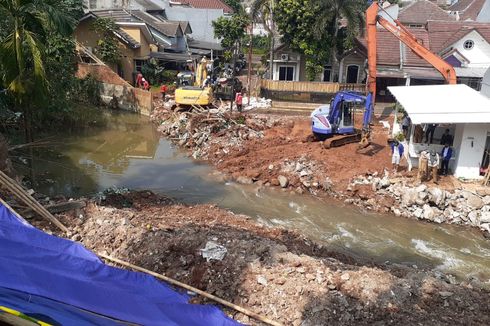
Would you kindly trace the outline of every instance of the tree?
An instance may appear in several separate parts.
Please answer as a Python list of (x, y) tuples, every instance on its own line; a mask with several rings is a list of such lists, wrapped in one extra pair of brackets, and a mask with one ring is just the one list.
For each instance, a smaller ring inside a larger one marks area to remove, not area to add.
[(54, 33), (65, 36), (71, 35), (76, 22), (74, 18), (69, 15), (68, 7), (69, 3), (57, 0), (0, 0), (0, 14), (8, 31), (0, 43), (0, 76), (2, 83), (14, 97), (16, 109), (23, 111), (26, 141), (30, 142), (33, 140), (31, 127), (32, 115), (32, 109), (37, 103), (45, 100), (48, 87), (48, 80), (46, 76), (46, 51), (45, 47), (50, 34)]
[(273, 79), (272, 69), (273, 65), (274, 51), (274, 13), (274, 0), (254, 0), (252, 4), (251, 10), (251, 14), (253, 21), (262, 23), (267, 31), (269, 35), (270, 40), (269, 45), (270, 45), (269, 56), (269, 63), (270, 61), (269, 69), (270, 79)]
[(225, 58), (230, 59), (232, 55), (232, 52), (235, 47), (242, 39), (245, 35), (245, 30), (249, 23), (249, 21), (247, 17), (241, 14), (235, 14), (230, 17), (220, 17), (216, 20), (212, 22), (215, 37), (221, 39), (221, 44), (225, 51)]
[(274, 11), (275, 19), (278, 28), (283, 36), (282, 39), (291, 49), (304, 55), (306, 62), (307, 76), (309, 80), (313, 80), (323, 68), (323, 64), (328, 60), (331, 49), (332, 36), (328, 33), (319, 33), (315, 31), (316, 22), (319, 18), (320, 8), (309, 1), (311, 0), (280, 0), (277, 4)]
[(224, 0), (224, 2), (234, 10), (234, 13), (240, 13), (242, 10), (242, 6), (240, 0)]
[[(313, 30), (320, 34), (325, 33), (331, 35), (330, 44), (330, 60), (332, 65), (333, 71), (338, 71), (339, 62), (338, 57), (341, 53), (340, 49), (345, 50), (352, 46), (352, 42), (355, 37), (362, 32), (364, 24), (364, 13), (367, 6), (367, 1), (363, 0), (311, 0), (311, 7), (318, 11), (318, 18), (313, 26)], [(347, 27), (341, 30), (340, 27), (342, 19), (346, 21)]]
[(91, 25), (91, 27), (95, 32), (99, 34), (99, 39), (97, 42), (97, 46), (96, 50), (98, 57), (106, 63), (113, 64), (118, 64), (120, 60), (121, 56), (119, 49), (119, 42), (115, 34), (119, 30), (118, 26), (113, 19), (107, 18), (97, 18)]

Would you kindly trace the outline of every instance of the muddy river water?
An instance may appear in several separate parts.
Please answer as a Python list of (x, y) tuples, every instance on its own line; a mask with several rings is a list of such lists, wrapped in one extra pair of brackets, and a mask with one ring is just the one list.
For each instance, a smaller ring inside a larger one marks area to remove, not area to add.
[(103, 129), (91, 130), (76, 136), (63, 135), (55, 137), (59, 145), (51, 147), (34, 161), (34, 174), (38, 190), (48, 195), (64, 194), (68, 196), (91, 195), (111, 186), (151, 190), (169, 195), (187, 203), (213, 203), (237, 213), (244, 213), (265, 224), (295, 229), (342, 252), (378, 262), (391, 262), (439, 270), (462, 278), (475, 277), (490, 285), (490, 241), (484, 239), (478, 231), (455, 226), (430, 224), (403, 218), (360, 211), (352, 207), (304, 195), (292, 195), (276, 189), (261, 190), (256, 187), (223, 182), (214, 177), (212, 168), (204, 164), (195, 163), (184, 154), (158, 135), (156, 129), (147, 118), (131, 114), (108, 114), (109, 125)]

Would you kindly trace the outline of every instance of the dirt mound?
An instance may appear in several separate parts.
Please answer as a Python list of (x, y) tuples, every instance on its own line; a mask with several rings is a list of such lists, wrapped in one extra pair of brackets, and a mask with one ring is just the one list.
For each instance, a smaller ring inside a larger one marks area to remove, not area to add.
[[(199, 288), (288, 325), (320, 325), (333, 324), (352, 325), (391, 324), (396, 323), (430, 325), (465, 324), (483, 325), (490, 323), (490, 293), (468, 286), (450, 284), (423, 271), (402, 266), (377, 266), (367, 263), (354, 262), (351, 258), (333, 253), (295, 233), (277, 228), (270, 228), (257, 224), (244, 215), (236, 215), (210, 205), (186, 206), (172, 203), (149, 192), (126, 195), (132, 206), (121, 209), (90, 203), (82, 214), (83, 219), (69, 215), (59, 216), (62, 221), (77, 233), (72, 237), (96, 252), (102, 252), (166, 275)], [(201, 251), (211, 242), (224, 247), (226, 252), (222, 260), (205, 260)], [(233, 311), (226, 312), (244, 323), (257, 324), (254, 320)], [(196, 297), (193, 302), (204, 302)]]

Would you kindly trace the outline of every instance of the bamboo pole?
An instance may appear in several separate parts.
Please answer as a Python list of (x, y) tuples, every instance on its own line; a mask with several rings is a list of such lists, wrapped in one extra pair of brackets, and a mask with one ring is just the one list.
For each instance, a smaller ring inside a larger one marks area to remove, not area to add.
[(5, 187), (8, 190), (14, 195), (24, 202), (25, 204), (31, 208), (42, 217), (56, 225), (57, 227), (65, 233), (69, 233), (69, 230), (57, 219), (38, 202), (30, 195), (19, 185), (16, 182), (1, 171), (0, 172), (0, 181)]
[(162, 274), (157, 273), (121, 260), (101, 253), (98, 253), (99, 256), (103, 258), (126, 267), (151, 275), (159, 279), (161, 279), (169, 283), (193, 292), (207, 298), (219, 303), (227, 307), (231, 308), (244, 314), (255, 319), (263, 322), (269, 325), (278, 326), (283, 325), (266, 317), (262, 316), (247, 309), (215, 296), (211, 294), (186, 284), (173, 279)]

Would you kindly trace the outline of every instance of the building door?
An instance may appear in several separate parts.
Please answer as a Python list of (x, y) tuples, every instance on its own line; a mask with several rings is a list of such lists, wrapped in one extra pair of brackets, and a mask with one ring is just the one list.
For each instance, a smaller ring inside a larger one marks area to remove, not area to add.
[(346, 83), (356, 83), (358, 82), (359, 66), (357, 65), (349, 65), (347, 68), (347, 76)]
[(323, 77), (323, 81), (326, 82), (330, 82), (331, 80), (331, 66), (325, 66), (324, 68)]
[(293, 81), (294, 79), (294, 67), (290, 66), (280, 66), (279, 69), (279, 80), (286, 81)]

